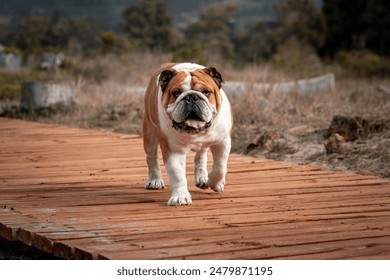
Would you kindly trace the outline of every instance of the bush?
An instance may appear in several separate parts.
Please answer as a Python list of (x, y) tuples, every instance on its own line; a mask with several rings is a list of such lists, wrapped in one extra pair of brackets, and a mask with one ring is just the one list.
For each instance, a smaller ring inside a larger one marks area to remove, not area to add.
[(3, 51), (5, 53), (13, 54), (18, 55), (22, 54), (21, 50), (19, 48), (15, 47), (5, 47)]
[(20, 94), (20, 83), (23, 78), (23, 75), (14, 73), (12, 72), (0, 72), (0, 100), (9, 99), (15, 99), (19, 98)]
[(137, 42), (133, 40), (129, 40), (119, 36), (111, 32), (103, 32), (101, 33), (100, 34), (100, 39), (103, 44), (103, 52), (104, 54), (111, 53), (115, 53), (120, 54), (133, 51), (138, 48), (138, 44)]
[(0, 100), (9, 99), (15, 99), (19, 98), (20, 94), (20, 85), (14, 84), (8, 84), (6, 85), (0, 85)]
[(191, 47), (184, 47), (180, 48), (173, 53), (172, 57), (172, 61), (177, 62), (196, 62), (202, 64), (207, 64), (208, 62), (199, 44)]
[(60, 48), (56, 47), (48, 46), (44, 48), (42, 48), (42, 52), (46, 52), (55, 54), (59, 54), (63, 52)]
[(47, 78), (50, 73), (43, 71), (37, 71), (33, 69), (32, 70), (26, 69), (15, 71), (0, 70), (0, 101), (5, 99), (12, 100), (20, 98), (20, 85), (22, 81), (32, 80), (39, 79), (39, 80)]
[(287, 73), (292, 73), (299, 76), (311, 76), (316, 75), (321, 73), (322, 69), (322, 64), (320, 59), (314, 49), (314, 48), (309, 45), (305, 44), (301, 44), (296, 38), (293, 37), (287, 41), (283, 44), (278, 47), (276, 52), (271, 58), (269, 62), (271, 66), (277, 70), (280, 70)]
[(350, 52), (342, 51), (337, 54), (335, 59), (336, 63), (340, 65), (343, 69), (354, 75), (365, 77), (370, 77), (377, 76), (384, 77), (390, 75), (390, 59), (381, 56), (367, 51), (352, 51)]

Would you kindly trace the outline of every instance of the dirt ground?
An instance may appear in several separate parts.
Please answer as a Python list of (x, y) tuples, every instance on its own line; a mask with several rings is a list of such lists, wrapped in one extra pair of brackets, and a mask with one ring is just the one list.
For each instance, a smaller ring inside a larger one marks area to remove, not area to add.
[[(389, 121), (374, 121), (380, 124), (380, 129), (364, 135), (360, 135), (354, 140), (347, 140), (343, 134), (342, 127), (330, 134), (331, 129), (318, 129), (305, 125), (296, 126), (286, 130), (282, 135), (270, 134), (266, 133), (262, 135), (252, 143), (247, 146), (247, 153), (256, 156), (264, 156), (271, 159), (284, 161), (296, 164), (311, 164), (323, 166), (325, 168), (334, 170), (355, 172), (361, 174), (374, 174), (386, 178), (390, 178), (390, 132)], [(350, 119), (355, 122), (355, 117)]]

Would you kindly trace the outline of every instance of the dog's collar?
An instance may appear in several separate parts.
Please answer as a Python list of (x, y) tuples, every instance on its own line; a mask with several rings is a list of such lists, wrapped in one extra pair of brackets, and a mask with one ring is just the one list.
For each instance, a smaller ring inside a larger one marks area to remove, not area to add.
[(180, 123), (176, 122), (177, 121), (172, 121), (172, 126), (175, 130), (179, 130), (185, 132), (190, 133), (205, 132), (207, 128), (211, 127), (212, 121), (207, 122), (204, 126), (197, 128), (192, 127), (185, 124), (184, 122)]

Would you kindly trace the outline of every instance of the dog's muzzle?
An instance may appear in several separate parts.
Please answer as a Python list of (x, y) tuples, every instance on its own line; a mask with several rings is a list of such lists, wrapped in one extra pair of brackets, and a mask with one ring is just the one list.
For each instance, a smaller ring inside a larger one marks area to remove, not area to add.
[(168, 111), (171, 112), (172, 120), (172, 126), (177, 130), (189, 133), (205, 132), (212, 124), (213, 117), (216, 113), (216, 108), (208, 102), (207, 97), (203, 95), (203, 93), (194, 90), (190, 90), (190, 91), (183, 93), (176, 101)]

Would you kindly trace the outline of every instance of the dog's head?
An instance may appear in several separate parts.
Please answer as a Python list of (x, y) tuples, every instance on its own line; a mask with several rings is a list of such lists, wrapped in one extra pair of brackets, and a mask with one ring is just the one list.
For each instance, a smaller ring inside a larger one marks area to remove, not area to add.
[(221, 74), (213, 67), (205, 67), (191, 63), (187, 68), (183, 66), (166, 70), (161, 73), (158, 80), (162, 91), (161, 102), (163, 108), (172, 122), (172, 126), (177, 130), (181, 132), (195, 133), (204, 132), (212, 125), (213, 121), (221, 106), (222, 97), (220, 91), (223, 81)]

